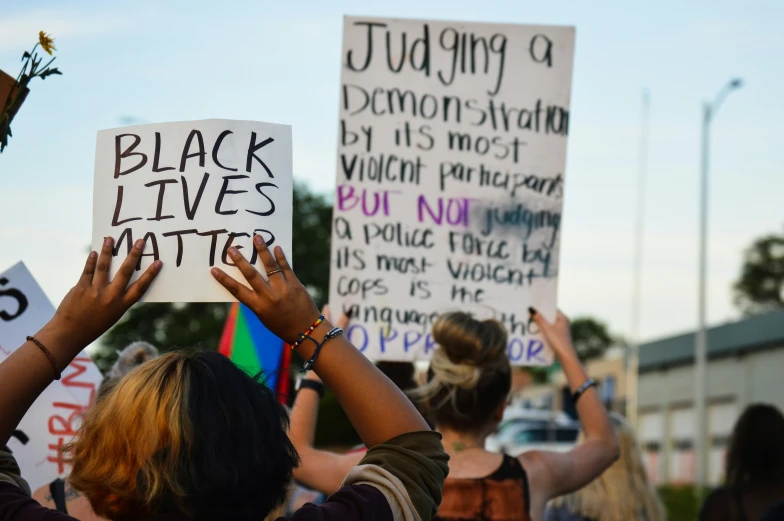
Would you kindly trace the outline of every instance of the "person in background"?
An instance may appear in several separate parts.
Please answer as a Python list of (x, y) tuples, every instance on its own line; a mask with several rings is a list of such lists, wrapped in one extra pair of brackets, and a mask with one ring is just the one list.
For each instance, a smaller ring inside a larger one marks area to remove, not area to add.
[(596, 479), (572, 494), (554, 499), (546, 509), (545, 521), (665, 521), (666, 515), (664, 507), (655, 489), (649, 481), (641, 453), (633, 430), (621, 415), (611, 413), (610, 418), (621, 447), (620, 458)]
[[(120, 521), (162, 520), (173, 521), (259, 521), (282, 505), (299, 458), (287, 435), (289, 416), (270, 389), (215, 351), (177, 351), (150, 360), (127, 375), (88, 411), (76, 439), (65, 449), (73, 467), (68, 481), (87, 498), (97, 516)], [(271, 332), (291, 345), (332, 390), (369, 451), (346, 478), (345, 485), (321, 506), (307, 505), (291, 516), (292, 521), (429, 521), (436, 513), (448, 467), (440, 436), (431, 430), (411, 402), (322, 315), (294, 273), (279, 246), (272, 255), (260, 235), (253, 238), (261, 267), (268, 275), (262, 276), (234, 246), (228, 249), (229, 256), (248, 284), (240, 283), (216, 267), (210, 271), (218, 283), (253, 311)], [(163, 266), (158, 259), (129, 286), (145, 246), (143, 240), (137, 240), (113, 280), (109, 281), (114, 242), (111, 237), (105, 239), (100, 255), (91, 251), (80, 279), (60, 305), (51, 321), (0, 364), (0, 447), (6, 443), (33, 402), (82, 349), (120, 320), (129, 307), (143, 296)], [(0, 521), (75, 521), (72, 517), (44, 507), (33, 500), (12, 455), (0, 451)]]
[(736, 423), (731, 434), (726, 459), (725, 476), (726, 484), (711, 493), (704, 502), (700, 515), (700, 521), (759, 521), (768, 509), (777, 503), (784, 501), (784, 416), (775, 406), (764, 404), (752, 404), (746, 408)]
[[(103, 519), (95, 515), (87, 499), (68, 484), (65, 480), (58, 478), (48, 485), (41, 487), (33, 493), (33, 498), (44, 506), (72, 516), (81, 521), (99, 521)], [(118, 358), (107, 373), (96, 394), (96, 401), (107, 394), (116, 383), (132, 370), (148, 360), (159, 356), (159, 351), (151, 344), (144, 342), (134, 342), (120, 351)]]
[(414, 393), (427, 404), (431, 419), (442, 436), (445, 449), (450, 456), (450, 474), (444, 485), (443, 497), (436, 519), (447, 521), (543, 520), (546, 502), (555, 497), (577, 490), (597, 477), (619, 457), (619, 448), (613, 429), (592, 381), (587, 376), (572, 345), (568, 318), (559, 311), (553, 325), (531, 307), (531, 331), (541, 331), (565, 372), (584, 432), (584, 442), (566, 453), (543, 451), (529, 451), (516, 458), (484, 450), (486, 437), (496, 430), (502, 418), (511, 386), (511, 367), (507, 356), (508, 336), (503, 324), (494, 320), (480, 321), (461, 311), (439, 316), (432, 328), (432, 335), (438, 347), (433, 351), (427, 384)]
[[(367, 450), (363, 445), (343, 454), (325, 450), (316, 449), (314, 445), (319, 402), (324, 392), (324, 385), (315, 373), (311, 372), (297, 382), (297, 392), (291, 413), (290, 438), (301, 458), (300, 464), (294, 471), (294, 477), (297, 482), (312, 490), (328, 496), (338, 490), (349, 471), (360, 462)], [(405, 392), (416, 387), (414, 363), (381, 361), (376, 363), (376, 367), (383, 373), (401, 390)], [(344, 314), (337, 321), (337, 325), (345, 330), (348, 326), (349, 317)], [(306, 493), (303, 495), (311, 501), (321, 499), (312, 497)], [(329, 306), (322, 311), (325, 316), (329, 316)]]

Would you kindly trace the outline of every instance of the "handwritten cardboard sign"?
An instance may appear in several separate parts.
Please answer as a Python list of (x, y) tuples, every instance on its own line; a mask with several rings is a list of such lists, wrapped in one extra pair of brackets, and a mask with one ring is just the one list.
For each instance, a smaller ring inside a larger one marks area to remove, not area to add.
[(399, 360), (427, 359), (435, 345), (428, 331), (439, 313), (462, 309), (482, 318), (495, 317), (504, 323), (510, 333), (509, 358), (516, 365), (547, 365), (553, 361), (526, 309), (533, 304), (551, 320), (555, 316), (561, 218), (574, 41), (574, 28), (346, 17), (344, 25), (336, 197), (332, 236), (330, 302), (338, 308), (353, 311), (354, 322), (347, 336), (371, 358)]
[[(93, 402), (102, 378), (101, 373), (86, 353), (82, 352), (63, 372), (61, 379), (50, 384), (25, 415), (8, 445), (21, 468), (22, 474), (34, 490), (67, 473), (68, 469), (59, 449), (73, 437), (80, 424), (82, 415)], [(0, 275), (0, 363), (25, 342), (26, 336), (33, 335), (51, 319), (56, 311), (24, 264), (20, 262)]]
[(257, 260), (252, 244), (253, 236), (260, 233), (270, 246), (280, 244), (290, 256), (292, 209), (292, 157), (291, 130), (289, 126), (258, 122), (225, 120), (197, 121), (143, 125), (100, 131), (97, 136), (94, 190), (93, 249), (100, 250), (104, 237), (113, 236), (116, 242), (112, 270), (115, 274), (136, 239), (146, 239), (146, 248), (136, 276), (158, 258), (164, 262), (163, 271), (144, 299), (148, 301), (229, 301), (232, 297), (209, 274), (210, 267), (219, 266), (240, 281), (245, 281), (226, 254), (232, 244), (253, 261)]

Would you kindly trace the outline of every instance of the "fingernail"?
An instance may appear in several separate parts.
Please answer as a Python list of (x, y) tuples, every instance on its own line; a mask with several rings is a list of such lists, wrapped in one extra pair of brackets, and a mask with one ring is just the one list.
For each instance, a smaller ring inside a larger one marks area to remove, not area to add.
[(137, 239), (134, 244), (134, 246), (136, 249), (143, 250), (145, 242), (143, 239)]
[(276, 246), (274, 249), (274, 250), (277, 254), (282, 255), (283, 253), (282, 247), (280, 246)]
[(89, 255), (90, 260), (91, 259), (93, 259), (97, 258), (97, 253), (95, 251), (91, 251)]
[(215, 277), (217, 277), (219, 274), (220, 273), (218, 269), (216, 268), (212, 268), (211, 270), (211, 274)]
[(237, 248), (232, 246), (228, 249), (228, 253), (233, 257), (238, 255), (239, 253), (237, 249)]
[(535, 308), (531, 307), (528, 308), (529, 314), (532, 318), (537, 312)]
[(113, 238), (111, 237), (105, 237), (104, 240), (104, 246), (112, 246), (113, 242)]
[(154, 265), (155, 269), (158, 269), (162, 268), (162, 264), (163, 264), (161, 260), (156, 260), (153, 264), (153, 267)]
[(258, 245), (264, 244), (263, 243), (263, 238), (258, 234), (254, 236), (254, 243)]

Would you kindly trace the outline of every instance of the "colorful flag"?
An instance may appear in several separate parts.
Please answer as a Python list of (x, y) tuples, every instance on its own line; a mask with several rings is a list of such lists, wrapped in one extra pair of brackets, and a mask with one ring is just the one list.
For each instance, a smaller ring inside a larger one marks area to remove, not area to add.
[(219, 352), (229, 358), (239, 367), (251, 375), (262, 373), (266, 384), (277, 393), (281, 402), (285, 404), (289, 389), (289, 380), (288, 376), (290, 364), (291, 350), (288, 345), (268, 330), (250, 309), (239, 303), (234, 303), (231, 308), (220, 341)]

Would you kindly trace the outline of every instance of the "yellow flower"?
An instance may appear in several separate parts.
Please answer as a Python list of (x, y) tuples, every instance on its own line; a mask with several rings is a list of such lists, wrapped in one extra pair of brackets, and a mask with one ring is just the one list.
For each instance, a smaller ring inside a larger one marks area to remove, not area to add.
[(52, 51), (57, 49), (54, 45), (54, 39), (52, 38), (43, 31), (39, 31), (39, 42), (45, 52), (52, 56)]

